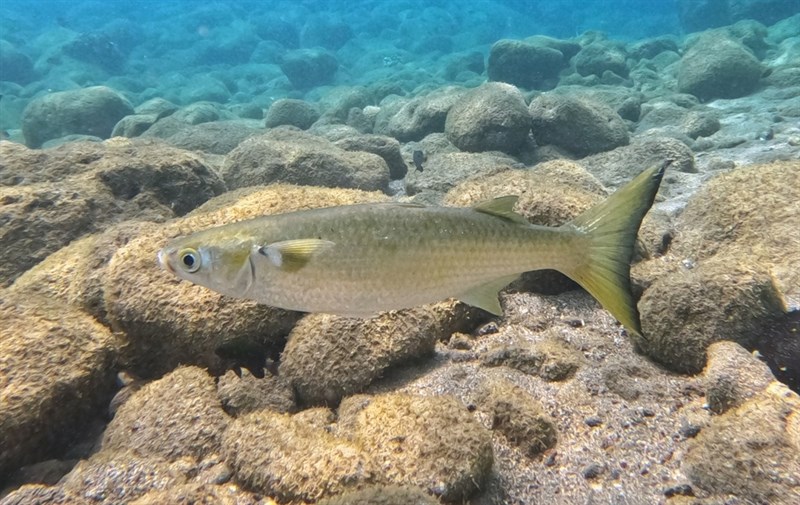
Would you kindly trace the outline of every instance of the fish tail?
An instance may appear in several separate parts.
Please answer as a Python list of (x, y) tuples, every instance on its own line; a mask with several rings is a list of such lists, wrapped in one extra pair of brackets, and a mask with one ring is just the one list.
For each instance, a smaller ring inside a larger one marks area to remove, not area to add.
[(652, 205), (665, 171), (672, 162), (668, 161), (644, 171), (601, 203), (589, 209), (566, 225), (580, 231), (585, 252), (575, 266), (564, 272), (584, 288), (627, 329), (640, 336), (642, 332), (639, 315), (631, 290), (630, 267), (639, 228), (644, 216)]

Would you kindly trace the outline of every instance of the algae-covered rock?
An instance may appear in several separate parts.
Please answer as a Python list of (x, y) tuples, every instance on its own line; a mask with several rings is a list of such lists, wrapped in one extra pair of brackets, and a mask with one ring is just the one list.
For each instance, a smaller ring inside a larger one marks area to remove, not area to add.
[(252, 490), (272, 496), (282, 501), (302, 500), (307, 502), (337, 494), (362, 485), (374, 482), (379, 470), (358, 444), (334, 436), (321, 428), (311, 426), (288, 415), (261, 410), (243, 416), (234, 420), (224, 434), (222, 452), (237, 478)]
[(121, 405), (104, 433), (102, 445), (104, 452), (131, 450), (143, 455), (158, 456), (170, 461), (187, 456), (197, 459), (219, 451), (222, 434), (229, 420), (218, 400), (213, 378), (197, 367), (181, 367), (161, 378), (142, 387)]
[(642, 171), (657, 164), (661, 164), (668, 160), (672, 162), (667, 170), (691, 173), (697, 172), (693, 151), (687, 145), (675, 139), (667, 137), (657, 137), (653, 138), (637, 138), (628, 145), (618, 147), (612, 150), (592, 155), (581, 159), (580, 163), (604, 184), (613, 187), (619, 187), (637, 175)]
[(207, 228), (254, 217), (316, 207), (385, 201), (386, 195), (353, 190), (274, 185), (267, 188), (249, 188), (226, 193), (210, 201), (182, 219), (143, 233), (116, 251), (107, 268), (103, 288), (108, 319), (125, 334), (127, 345), (126, 360), (132, 369), (144, 377), (158, 376), (181, 364), (201, 364), (218, 372), (222, 362), (215, 352), (222, 344), (236, 341), (274, 352), (283, 345), (283, 339), (301, 315), (246, 300), (233, 299), (177, 278), (159, 268), (156, 258), (158, 252), (171, 238)]
[(751, 52), (740, 43), (719, 32), (711, 32), (699, 37), (682, 57), (678, 75), (678, 91), (693, 94), (703, 101), (719, 98), (734, 98), (744, 96), (754, 91), (758, 84), (763, 71), (761, 64)]
[(102, 138), (109, 138), (116, 123), (123, 117), (134, 112), (132, 105), (121, 95), (106, 86), (96, 86), (87, 88), (56, 92), (41, 96), (31, 101), (23, 112), (22, 121), (23, 134), (29, 147), (38, 148), (46, 141), (74, 134), (90, 135)]
[(155, 141), (113, 139), (102, 143), (74, 143), (43, 151), (35, 151), (13, 143), (0, 141), (0, 175), (4, 187), (0, 185), (0, 202), (7, 217), (0, 226), (0, 283), (7, 283), (23, 272), (66, 244), (84, 235), (100, 231), (112, 224), (127, 219), (142, 219), (159, 220), (183, 214), (225, 189), (221, 179), (195, 155)]
[(685, 471), (694, 485), (706, 492), (725, 495), (731, 494), (752, 502), (785, 505), (797, 503), (800, 498), (800, 483), (797, 478), (800, 471), (800, 398), (780, 383), (773, 382), (765, 391), (749, 400), (739, 407), (713, 419), (709, 427), (704, 429), (689, 445), (684, 462)]
[(439, 192), (447, 192), (455, 186), (464, 181), (498, 173), (520, 167), (516, 161), (499, 153), (469, 153), (457, 152), (455, 153), (441, 153), (430, 156), (425, 162), (423, 171), (413, 170), (406, 177), (406, 191), (412, 195), (428, 191)]
[(530, 112), (532, 119), (532, 132), (537, 143), (541, 145), (550, 144), (563, 148), (578, 156), (584, 156), (610, 150), (629, 143), (629, 137), (626, 124), (619, 115), (604, 104), (551, 93), (545, 93), (533, 99), (530, 104)]
[(256, 377), (246, 371), (241, 371), (241, 377), (237, 376), (233, 371), (229, 371), (218, 379), (217, 391), (219, 400), (227, 413), (233, 416), (239, 416), (256, 410), (267, 409), (281, 413), (289, 413), (296, 410), (295, 395), (290, 383), (279, 376), (267, 375), (261, 378)]
[(244, 140), (264, 132), (259, 121), (251, 119), (238, 119), (233, 120), (206, 122), (195, 125), (186, 125), (164, 139), (166, 142), (179, 148), (191, 151), (222, 155), (227, 154), (235, 148)]
[(353, 426), (353, 439), (361, 445), (381, 471), (378, 477), (382, 482), (418, 486), (448, 501), (466, 500), (483, 486), (491, 471), (493, 463), (493, 454), (490, 433), (474, 419), (461, 402), (450, 396), (420, 397), (401, 394), (389, 394), (371, 398), (368, 402), (358, 402), (362, 408), (349, 408), (345, 405), (340, 412), (340, 422)]
[(302, 319), (292, 331), (282, 355), (279, 371), (292, 385), (302, 403), (336, 405), (344, 396), (359, 392), (385, 373), (388, 368), (411, 360), (423, 358), (433, 353), (436, 341), (448, 337), (452, 332), (479, 324), (482, 320), (477, 310), (451, 301), (406, 310), (387, 312), (368, 319), (348, 318), (325, 314), (311, 314)]
[(609, 71), (621, 77), (627, 77), (628, 73), (624, 48), (610, 43), (606, 41), (595, 41), (583, 47), (575, 57), (574, 61), (577, 72), (583, 76), (595, 75), (601, 77), (605, 72)]
[(193, 482), (189, 483), (173, 485), (165, 489), (157, 489), (149, 492), (130, 502), (130, 505), (162, 505), (166, 504), (175, 505), (267, 505), (275, 502), (270, 500), (266, 501), (260, 495), (249, 492), (234, 484), (228, 483), (220, 484), (198, 483)]
[(566, 64), (567, 60), (559, 49), (523, 41), (503, 39), (494, 43), (491, 48), (489, 53), (487, 69), (489, 80), (503, 82), (524, 88), (533, 89), (548, 89), (553, 87), (560, 71)]
[(265, 126), (268, 128), (285, 125), (294, 126), (304, 130), (309, 128), (321, 116), (315, 106), (303, 100), (285, 98), (274, 101), (267, 112), (265, 119)]
[(62, 303), (35, 296), (19, 297), (5, 293), (0, 296), (0, 398), (0, 475), (6, 475), (23, 465), (60, 455), (78, 436), (91, 419), (101, 414), (113, 394), (114, 384), (114, 362), (117, 353), (116, 344), (110, 332), (91, 317)]
[(524, 98), (520, 91), (513, 85), (495, 82), (485, 84), (467, 93), (457, 101), (448, 113), (445, 128), (446, 136), (455, 146), (464, 151), (480, 152), (485, 151), (500, 151), (513, 154), (519, 152), (526, 142), (531, 124), (530, 118)]
[(749, 399), (763, 391), (774, 379), (767, 365), (738, 344), (728, 341), (721, 341), (710, 345), (707, 350), (708, 363), (703, 372), (707, 402), (711, 411), (718, 414), (740, 405)]
[(400, 148), (400, 144), (396, 139), (382, 135), (363, 134), (358, 136), (346, 137), (334, 142), (334, 145), (348, 151), (362, 151), (372, 153), (377, 155), (384, 159), (389, 169), (391, 179), (395, 180), (404, 178), (408, 170), (407, 166), (401, 154)]
[(383, 106), (376, 118), (374, 133), (386, 135), (394, 137), (401, 142), (417, 141), (432, 133), (444, 131), (447, 116), (450, 109), (458, 102), (465, 92), (462, 88), (447, 87), (422, 96), (416, 97), (404, 103), (398, 102), (396, 106)]
[(386, 485), (374, 485), (356, 491), (352, 491), (318, 501), (316, 505), (402, 505), (406, 504), (423, 505), (438, 505), (440, 502), (435, 498), (418, 487), (410, 486)]
[(171, 463), (163, 458), (129, 451), (111, 452), (101, 451), (87, 460), (82, 461), (63, 479), (61, 486), (66, 494), (72, 499), (72, 503), (126, 503), (153, 490), (166, 490), (187, 482), (184, 462)]
[(544, 411), (542, 405), (526, 391), (504, 379), (489, 379), (482, 385), (476, 401), (478, 408), (490, 415), (492, 429), (502, 433), (511, 444), (519, 447), (529, 457), (534, 456), (554, 446), (557, 440), (557, 431), (554, 423)]
[(735, 341), (746, 348), (753, 348), (757, 341), (760, 329), (784, 311), (784, 303), (770, 271), (747, 256), (721, 254), (699, 264), (691, 270), (680, 270), (658, 279), (646, 290), (639, 303), (645, 339), (638, 339), (638, 344), (646, 354), (673, 370), (688, 373), (698, 373), (706, 364), (706, 348), (712, 343), (723, 339)]
[(2, 505), (25, 505), (36, 504), (59, 505), (70, 505), (75, 503), (75, 497), (68, 495), (60, 486), (48, 486), (40, 484), (28, 484), (20, 487), (3, 496)]
[(267, 136), (260, 136), (245, 140), (226, 157), (222, 172), (226, 183), (230, 189), (281, 182), (296, 184), (360, 189), (365, 190), (387, 190), (389, 178), (389, 169), (385, 161), (378, 155), (361, 151), (346, 151), (320, 138), (318, 142), (310, 143), (281, 140), (275, 140)]
[(148, 230), (155, 230), (159, 225), (150, 222), (129, 221), (115, 225), (102, 232), (78, 239), (48, 256), (41, 262), (17, 278), (7, 291), (18, 296), (42, 296), (61, 301), (86, 312), (102, 322), (107, 323), (103, 286), (106, 268), (115, 251), (134, 237)]
[(575, 349), (556, 339), (549, 338), (531, 342), (518, 338), (509, 343), (491, 346), (481, 356), (481, 362), (486, 366), (505, 366), (516, 369), (524, 373), (538, 376), (547, 381), (560, 381), (570, 378), (584, 362), (582, 355)]

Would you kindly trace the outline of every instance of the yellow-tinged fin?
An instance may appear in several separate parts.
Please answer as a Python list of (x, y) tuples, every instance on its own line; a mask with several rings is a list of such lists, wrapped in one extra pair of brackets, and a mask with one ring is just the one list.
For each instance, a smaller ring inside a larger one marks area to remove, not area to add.
[(512, 276), (506, 276), (472, 288), (458, 297), (458, 299), (465, 303), (482, 309), (494, 315), (498, 316), (502, 315), (502, 309), (498, 297), (498, 292), (518, 277), (516, 274)]
[(564, 272), (596, 298), (600, 304), (629, 330), (638, 335), (642, 335), (639, 314), (631, 292), (630, 265), (639, 228), (643, 218), (652, 205), (666, 169), (673, 161), (669, 161), (644, 171), (604, 201), (580, 215), (565, 226), (573, 227), (587, 234), (585, 259), (571, 271)]
[(529, 224), (527, 220), (522, 216), (514, 211), (513, 209), (519, 197), (515, 195), (509, 195), (478, 203), (473, 208), (475, 211), (490, 215), (521, 224)]
[(266, 246), (262, 246), (258, 248), (258, 252), (267, 258), (275, 266), (285, 271), (292, 272), (299, 270), (305, 266), (314, 255), (334, 245), (334, 242), (318, 239), (296, 239), (273, 243)]

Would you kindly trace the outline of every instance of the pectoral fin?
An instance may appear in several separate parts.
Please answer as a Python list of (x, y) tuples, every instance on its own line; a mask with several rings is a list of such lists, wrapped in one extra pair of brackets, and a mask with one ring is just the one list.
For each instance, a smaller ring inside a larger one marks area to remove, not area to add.
[(458, 299), (465, 303), (479, 308), (498, 316), (502, 315), (502, 309), (499, 302), (498, 296), (498, 292), (518, 277), (517, 274), (496, 279), (489, 282), (472, 288), (468, 291), (458, 296)]
[(264, 256), (276, 267), (286, 271), (293, 272), (303, 268), (308, 262), (315, 255), (333, 246), (334, 242), (318, 239), (297, 239), (273, 243), (266, 246), (257, 246), (259, 254)]

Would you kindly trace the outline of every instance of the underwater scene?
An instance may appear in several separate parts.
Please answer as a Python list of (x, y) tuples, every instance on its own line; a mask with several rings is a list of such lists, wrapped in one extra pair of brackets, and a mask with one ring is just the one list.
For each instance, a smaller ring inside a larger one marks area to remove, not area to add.
[(796, 505), (800, 495), (800, 0), (366, 0), (353, 2), (308, 0), (1, 0), (0, 5), (0, 504), (436, 505), (443, 504)]

